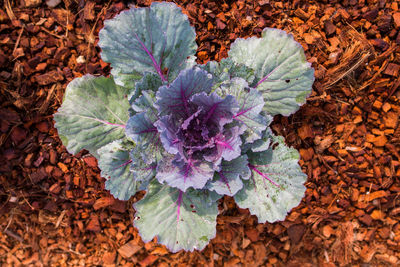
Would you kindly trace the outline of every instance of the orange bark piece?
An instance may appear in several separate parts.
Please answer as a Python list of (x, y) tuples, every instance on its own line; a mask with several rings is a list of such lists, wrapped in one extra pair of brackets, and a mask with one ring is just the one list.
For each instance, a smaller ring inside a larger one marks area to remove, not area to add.
[(386, 136), (382, 135), (377, 137), (376, 137), (373, 143), (374, 143), (374, 145), (378, 147), (382, 147), (386, 144), (388, 140), (387, 140)]
[(129, 258), (139, 251), (141, 249), (141, 245), (140, 247), (135, 240), (134, 240), (129, 241), (129, 242), (122, 246), (118, 249), (118, 253), (124, 258)]
[(398, 124), (399, 116), (399, 115), (394, 112), (390, 112), (385, 116), (383, 117), (383, 121), (384, 123), (387, 128), (391, 128), (396, 129)]
[(387, 192), (383, 190), (378, 190), (380, 191), (376, 191), (367, 195), (366, 194), (365, 200), (368, 201), (372, 201), (372, 200), (384, 197), (385, 197), (389, 194)]
[(322, 230), (323, 235), (327, 238), (328, 238), (335, 232), (333, 228), (331, 226), (327, 225), (325, 225)]
[(400, 12), (397, 12), (393, 14), (393, 18), (394, 22), (396, 28), (400, 28)]
[(385, 215), (382, 211), (378, 210), (374, 210), (371, 215), (371, 217), (375, 220), (380, 220), (384, 219)]
[(57, 164), (60, 169), (65, 173), (68, 172), (68, 168), (64, 163), (60, 162), (57, 163), (59, 164)]
[(159, 246), (161, 247), (156, 247), (151, 253), (151, 254), (156, 255), (165, 255), (169, 253), (169, 251), (163, 246)]
[(149, 255), (144, 259), (140, 262), (141, 267), (142, 266), (149, 266), (153, 264), (158, 258), (158, 256), (153, 255)]
[(115, 200), (113, 197), (103, 197), (101, 198), (96, 200), (96, 201), (93, 206), (93, 207), (95, 210), (99, 210), (99, 209), (107, 207), (113, 204)]
[(115, 260), (116, 256), (116, 252), (114, 251), (110, 251), (112, 252), (105, 252), (102, 258), (102, 259), (105, 265), (106, 264), (113, 264)]
[(207, 51), (202, 51), (198, 52), (198, 58), (201, 60), (206, 60), (208, 59), (208, 55)]

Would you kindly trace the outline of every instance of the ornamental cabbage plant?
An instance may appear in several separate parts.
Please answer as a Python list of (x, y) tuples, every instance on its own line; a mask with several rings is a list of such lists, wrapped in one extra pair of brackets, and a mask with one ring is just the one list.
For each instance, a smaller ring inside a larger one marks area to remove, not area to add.
[(155, 237), (172, 251), (203, 249), (216, 234), (217, 201), (224, 195), (232, 196), (240, 208), (249, 209), (250, 213), (256, 215), (260, 223), (284, 220), (287, 213), (301, 201), (305, 191), (304, 183), (307, 177), (298, 165), (299, 154), (296, 150), (285, 145), (283, 137), (274, 135), (269, 127), (274, 115), (281, 114), (287, 116), (296, 111), (310, 93), (314, 78), (314, 71), (306, 60), (303, 49), (292, 37), (281, 30), (265, 28), (260, 38), (237, 39), (231, 46), (228, 58), (203, 65), (196, 64), (194, 55), (196, 51), (195, 32), (179, 7), (171, 3), (153, 3), (151, 7), (130, 9), (122, 12), (113, 19), (105, 21), (104, 28), (98, 33), (102, 59), (110, 63), (112, 68), (110, 77), (86, 75), (73, 80), (67, 87), (62, 105), (54, 116), (59, 135), (69, 152), (74, 154), (85, 148), (98, 159), (101, 175), (107, 178), (105, 186), (117, 199), (126, 200), (142, 189), (146, 191), (144, 198), (134, 204), (136, 214), (133, 222), (144, 242), (148, 242)]

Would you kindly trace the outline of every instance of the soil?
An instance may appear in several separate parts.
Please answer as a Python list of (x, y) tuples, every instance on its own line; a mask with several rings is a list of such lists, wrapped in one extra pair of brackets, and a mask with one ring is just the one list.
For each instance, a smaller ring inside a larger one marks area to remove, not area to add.
[(126, 202), (115, 200), (106, 190), (95, 159), (85, 151), (72, 155), (68, 153), (58, 137), (52, 116), (61, 104), (66, 85), (74, 78), (88, 73), (108, 75), (111, 67), (99, 57), (98, 34), (104, 21), (131, 6), (148, 6), (150, 1), (127, 2), (70, 0), (4, 0), (0, 12), (0, 266), (7, 266), (198, 266), (400, 266), (400, 129), (399, 125), (400, 105), (400, 1), (369, 0), (317, 1), (245, 1), (213, 0), (176, 1), (188, 16), (197, 33), (198, 63), (225, 58), (231, 42), (240, 37), (259, 36), (264, 27), (279, 28), (291, 33), (304, 48), (308, 60), (315, 69), (316, 79), (311, 96), (303, 107), (291, 117), (275, 116), (273, 130), (286, 138), (287, 144), (299, 149), (301, 156), (300, 165), (308, 177), (306, 193), (300, 205), (291, 211), (284, 222), (258, 224), (256, 217), (237, 207), (232, 198), (226, 197), (221, 201), (216, 236), (203, 251), (171, 253), (156, 242), (143, 243), (132, 225), (134, 210), (130, 207), (142, 194)]

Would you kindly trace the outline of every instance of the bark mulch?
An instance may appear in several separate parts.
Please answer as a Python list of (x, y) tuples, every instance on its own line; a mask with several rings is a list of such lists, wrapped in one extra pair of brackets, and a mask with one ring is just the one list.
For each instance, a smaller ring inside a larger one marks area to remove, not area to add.
[(216, 237), (203, 251), (171, 253), (155, 242), (143, 243), (131, 223), (134, 213), (131, 204), (141, 196), (135, 196), (128, 202), (115, 200), (104, 188), (104, 178), (100, 177), (96, 159), (83, 150), (73, 157), (63, 147), (55, 129), (52, 116), (60, 105), (67, 84), (75, 77), (88, 73), (108, 75), (110, 67), (99, 58), (98, 33), (105, 21), (130, 5), (147, 6), (151, 1), (140, 0), (132, 5), (127, 2), (70, 0), (3, 0), (0, 12), (0, 263), (4, 266), (148, 266), (191, 265), (222, 266), (395, 266), (400, 264), (400, 131), (399, 125), (400, 103), (400, 1), (369, 0), (317, 1), (249, 1), (212, 0), (176, 1), (188, 16), (197, 33), (198, 62), (225, 58), (231, 42), (240, 37), (259, 35), (264, 27), (281, 28), (291, 33), (303, 45), (308, 59), (315, 69), (316, 80), (306, 105), (290, 117), (275, 116), (273, 130), (284, 136), (288, 144), (300, 150), (302, 170), (308, 174), (307, 190), (302, 202), (283, 222), (261, 224), (246, 210), (238, 209), (232, 198), (225, 197), (220, 204)]

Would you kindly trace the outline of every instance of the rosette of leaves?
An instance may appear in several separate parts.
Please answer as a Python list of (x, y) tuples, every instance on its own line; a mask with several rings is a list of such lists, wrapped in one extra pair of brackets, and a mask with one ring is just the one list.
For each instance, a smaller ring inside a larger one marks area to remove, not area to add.
[(265, 28), (260, 38), (237, 39), (232, 45), (228, 57), (220, 62), (210, 62), (205, 65), (196, 65), (194, 55), (196, 50), (195, 33), (188, 20), (179, 7), (171, 3), (153, 3), (151, 7), (130, 9), (122, 12), (113, 19), (106, 21), (99, 35), (102, 60), (111, 63), (111, 77), (98, 77), (87, 75), (73, 80), (67, 87), (63, 103), (54, 117), (59, 135), (70, 153), (76, 153), (85, 148), (97, 158), (102, 176), (106, 178), (106, 188), (115, 198), (126, 200), (142, 189), (146, 191), (144, 198), (134, 204), (136, 215), (134, 223), (145, 243), (157, 237), (158, 242), (165, 244), (171, 251), (203, 249), (216, 234), (217, 201), (224, 195), (233, 196), (239, 207), (249, 209), (251, 213), (257, 216), (260, 223), (283, 220), (289, 211), (299, 204), (304, 193), (306, 176), (298, 165), (299, 153), (294, 149), (286, 146), (283, 138), (273, 134), (269, 127), (274, 114), (290, 115), (304, 103), (314, 81), (313, 70), (306, 60), (302, 47), (291, 36), (280, 30)]

